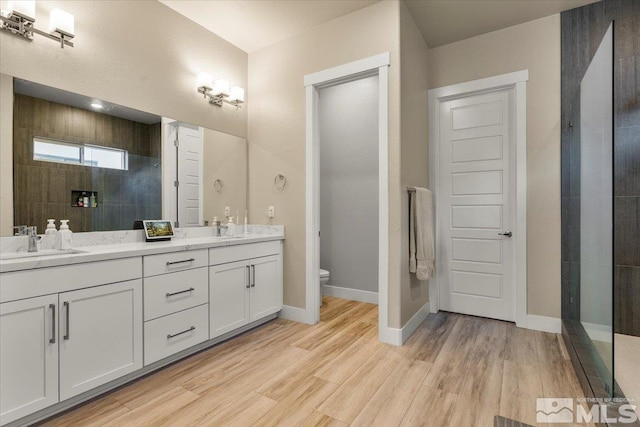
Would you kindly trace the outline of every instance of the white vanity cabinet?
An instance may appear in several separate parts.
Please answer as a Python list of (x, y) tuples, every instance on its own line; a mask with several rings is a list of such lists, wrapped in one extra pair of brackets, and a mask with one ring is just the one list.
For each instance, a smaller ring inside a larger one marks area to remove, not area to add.
[(276, 241), (221, 248), (214, 248), (209, 250), (209, 263), (211, 264), (209, 276), (210, 338), (214, 338), (239, 328), (281, 310), (283, 302), (282, 275), (282, 253), (280, 241)]
[(58, 402), (58, 342), (56, 319), (59, 295), (55, 294), (0, 304), (0, 424), (8, 423)]
[(58, 334), (60, 362), (60, 401), (72, 397), (142, 368), (142, 281), (139, 279), (125, 282), (62, 293), (59, 295), (60, 309)]
[(0, 426), (67, 399), (142, 368), (142, 264), (139, 258), (88, 263), (75, 266), (64, 266), (5, 273), (0, 276)]
[(208, 253), (208, 249), (202, 249), (147, 256), (144, 257), (144, 346), (145, 350), (144, 361), (145, 366), (200, 343), (209, 339)]

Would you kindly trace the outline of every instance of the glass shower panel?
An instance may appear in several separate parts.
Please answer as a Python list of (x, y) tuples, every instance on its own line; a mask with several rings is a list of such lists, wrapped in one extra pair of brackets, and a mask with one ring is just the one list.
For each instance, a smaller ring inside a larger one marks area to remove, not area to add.
[(585, 74), (580, 86), (580, 282), (580, 322), (591, 339), (595, 351), (593, 355), (597, 370), (604, 383), (608, 393), (613, 394), (613, 274), (613, 162), (612, 157), (613, 133), (613, 29), (610, 25)]

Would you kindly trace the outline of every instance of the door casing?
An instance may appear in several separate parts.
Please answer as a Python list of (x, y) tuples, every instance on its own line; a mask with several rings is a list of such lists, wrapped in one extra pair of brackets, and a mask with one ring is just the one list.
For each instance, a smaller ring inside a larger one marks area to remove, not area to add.
[[(515, 141), (514, 148), (516, 152), (514, 170), (516, 184), (515, 193), (516, 220), (513, 232), (517, 238), (515, 244), (514, 264), (515, 272), (515, 320), (517, 326), (526, 328), (527, 310), (527, 261), (526, 244), (527, 240), (526, 229), (527, 194), (526, 173), (526, 83), (529, 79), (528, 70), (524, 70), (433, 89), (429, 90), (429, 180), (434, 199), (434, 204), (438, 206), (440, 145), (438, 137), (440, 133), (440, 103), (455, 98), (472, 95), (503, 89), (512, 89), (514, 94), (514, 113)], [(443, 272), (436, 268), (435, 276), (429, 281), (430, 309), (434, 314), (439, 311), (439, 303), (440, 283)], [(436, 212), (435, 218), (436, 260), (440, 259), (439, 250), (440, 246), (439, 219)]]

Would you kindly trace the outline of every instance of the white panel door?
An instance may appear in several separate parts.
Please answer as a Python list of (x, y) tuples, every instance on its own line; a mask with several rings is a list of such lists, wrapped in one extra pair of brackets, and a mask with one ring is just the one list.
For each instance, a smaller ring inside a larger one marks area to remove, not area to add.
[(250, 273), (250, 266), (248, 261), (242, 261), (218, 265), (210, 267), (209, 281), (210, 285), (209, 295), (210, 319), (210, 339), (223, 334), (250, 323), (249, 305)]
[(139, 369), (143, 367), (142, 358), (142, 280), (135, 280), (63, 293), (59, 296), (62, 309), (59, 317), (60, 343), (60, 397), (62, 401)]
[(440, 308), (444, 310), (511, 321), (515, 320), (514, 238), (507, 235), (515, 223), (514, 192), (511, 141), (513, 141), (511, 124), (513, 103), (511, 89), (463, 97), (440, 103), (440, 125), (439, 146), (440, 184), (437, 210), (441, 237), (438, 250), (439, 266), (442, 270), (439, 297)]
[(251, 260), (251, 274), (250, 303), (250, 316), (251, 322), (277, 312), (282, 309), (283, 299), (282, 281), (281, 279), (280, 256), (270, 256), (268, 257), (258, 258)]
[(178, 192), (178, 221), (181, 227), (197, 226), (202, 225), (202, 204), (201, 206), (202, 177), (203, 134), (201, 128), (192, 128), (180, 124), (178, 134), (179, 145), (178, 152), (178, 179), (179, 183)]
[(58, 302), (58, 294), (0, 304), (0, 424), (5, 424), (52, 405), (58, 402), (58, 350), (57, 331), (55, 319)]

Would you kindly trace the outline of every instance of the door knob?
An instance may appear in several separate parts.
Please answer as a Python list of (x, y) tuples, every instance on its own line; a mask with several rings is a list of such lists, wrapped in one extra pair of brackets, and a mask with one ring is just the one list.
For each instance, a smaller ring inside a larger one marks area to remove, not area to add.
[(505, 236), (510, 238), (513, 235), (511, 231), (507, 231), (503, 233), (498, 233), (498, 235)]

